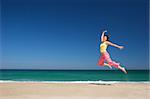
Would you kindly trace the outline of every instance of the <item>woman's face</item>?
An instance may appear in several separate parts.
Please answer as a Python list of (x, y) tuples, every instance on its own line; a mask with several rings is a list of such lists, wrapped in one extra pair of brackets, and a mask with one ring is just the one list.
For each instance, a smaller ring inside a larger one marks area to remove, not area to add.
[(107, 36), (104, 36), (103, 39), (103, 41), (107, 41)]

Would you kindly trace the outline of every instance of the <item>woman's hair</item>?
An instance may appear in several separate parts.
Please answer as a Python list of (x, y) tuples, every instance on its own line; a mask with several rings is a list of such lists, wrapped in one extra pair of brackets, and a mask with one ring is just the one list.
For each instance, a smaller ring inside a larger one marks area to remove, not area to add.
[(107, 37), (107, 41), (109, 41), (110, 35), (105, 35), (107, 34), (103, 35)]

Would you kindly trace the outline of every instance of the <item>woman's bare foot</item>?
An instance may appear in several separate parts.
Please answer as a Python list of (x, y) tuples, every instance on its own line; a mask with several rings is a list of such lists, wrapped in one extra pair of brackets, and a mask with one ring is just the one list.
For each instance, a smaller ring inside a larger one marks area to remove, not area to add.
[(122, 70), (120, 71), (123, 71), (126, 75), (127, 73), (127, 72), (124, 67), (119, 68)]
[(107, 66), (111, 69), (112, 69), (112, 66)]
[(108, 65), (110, 64), (104, 63), (104, 65), (110, 67), (108, 68), (112, 69), (112, 66)]

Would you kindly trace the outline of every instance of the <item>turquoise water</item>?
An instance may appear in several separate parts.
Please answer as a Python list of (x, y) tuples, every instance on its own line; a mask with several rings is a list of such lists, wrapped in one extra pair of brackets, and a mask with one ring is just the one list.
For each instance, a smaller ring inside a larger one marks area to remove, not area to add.
[(0, 70), (0, 80), (3, 81), (37, 81), (149, 81), (149, 70), (128, 70), (128, 74), (127, 75), (118, 70)]

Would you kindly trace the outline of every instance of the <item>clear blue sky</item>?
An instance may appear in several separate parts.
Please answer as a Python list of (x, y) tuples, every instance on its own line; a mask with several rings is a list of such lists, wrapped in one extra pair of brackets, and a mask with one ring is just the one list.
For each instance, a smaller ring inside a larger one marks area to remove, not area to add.
[(148, 50), (149, 46), (148, 42), (149, 38), (148, 37), (149, 33), (148, 28), (149, 24), (148, 20), (149, 16), (148, 9), (149, 11), (149, 0), (1, 0), (1, 4), (2, 32), (1, 34), (2, 54), (1, 68), (6, 69), (106, 69), (96, 65), (100, 55), (99, 50), (99, 31), (103, 29), (108, 29), (108, 33), (112, 35), (110, 39), (113, 42), (124, 46), (125, 48), (122, 50), (113, 47), (109, 47), (108, 50), (111, 56), (115, 61), (119, 62), (123, 65), (128, 69), (148, 69), (149, 66), (148, 61)]

